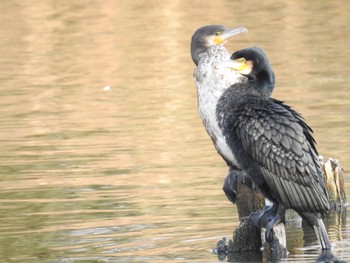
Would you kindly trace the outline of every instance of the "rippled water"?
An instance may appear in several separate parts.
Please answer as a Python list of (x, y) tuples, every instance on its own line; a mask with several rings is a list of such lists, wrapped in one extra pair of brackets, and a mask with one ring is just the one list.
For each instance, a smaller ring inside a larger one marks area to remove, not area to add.
[[(219, 260), (210, 251), (223, 236), (230, 238), (233, 230), (238, 224), (236, 208), (227, 201), (220, 189), (227, 169), (213, 147), (203, 128), (196, 109), (196, 93), (192, 77), (194, 66), (189, 55), (189, 41), (194, 30), (202, 25), (218, 23), (232, 27), (244, 24), (249, 30), (248, 34), (237, 36), (227, 48), (233, 50), (253, 45), (263, 46), (275, 70), (278, 85), (273, 97), (284, 100), (303, 114), (314, 129), (320, 154), (339, 159), (347, 174), (350, 160), (349, 83), (350, 1), (249, 1), (134, 1), (104, 1), (100, 0), (56, 1), (0, 1), (0, 90), (0, 141), (0, 258), (5, 262), (212, 262)], [(349, 218), (344, 215), (329, 222), (329, 234), (335, 246), (334, 252), (339, 258), (350, 260), (348, 248), (350, 244)], [(292, 245), (297, 235), (303, 235), (301, 231), (288, 231), (289, 253), (288, 261), (307, 261), (318, 257), (313, 245)]]

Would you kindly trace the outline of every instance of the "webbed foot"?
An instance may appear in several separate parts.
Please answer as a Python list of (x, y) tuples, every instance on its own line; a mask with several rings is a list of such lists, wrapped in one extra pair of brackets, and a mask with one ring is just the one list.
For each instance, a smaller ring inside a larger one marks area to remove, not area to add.
[(266, 206), (260, 211), (251, 213), (248, 218), (251, 223), (260, 228), (266, 228), (269, 221), (273, 220), (276, 214), (278, 209), (278, 205), (274, 203), (270, 206)]
[(272, 244), (274, 240), (273, 228), (284, 221), (285, 215), (285, 209), (283, 205), (276, 205), (277, 207), (275, 216), (271, 218), (269, 218), (266, 227), (265, 238), (268, 243)]
[(252, 183), (250, 179), (246, 174), (245, 172), (235, 167), (229, 166), (229, 171), (225, 179), (223, 187), (223, 190), (228, 200), (235, 204), (237, 196), (237, 184), (238, 182), (242, 184), (247, 185), (251, 188)]
[(248, 218), (250, 222), (260, 228), (265, 228), (266, 230), (265, 234), (265, 238), (268, 243), (272, 244), (274, 240), (273, 232), (273, 228), (279, 224), (280, 223), (284, 221), (285, 211), (285, 209), (283, 205), (275, 203), (274, 203), (270, 206), (266, 206), (260, 211), (251, 213)]

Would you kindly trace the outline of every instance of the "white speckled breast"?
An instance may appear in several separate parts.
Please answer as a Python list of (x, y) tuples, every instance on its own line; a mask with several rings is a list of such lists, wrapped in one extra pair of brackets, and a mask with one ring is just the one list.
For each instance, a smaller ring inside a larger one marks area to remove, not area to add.
[(198, 97), (198, 109), (203, 123), (217, 150), (222, 157), (226, 160), (237, 166), (235, 159), (222, 134), (216, 119), (216, 106), (218, 101), (224, 90), (231, 86), (233, 84), (245, 81), (246, 78), (226, 67), (220, 62), (229, 60), (230, 56), (225, 48), (220, 45), (209, 47), (205, 53), (201, 54), (201, 58), (197, 67), (194, 72), (194, 76)]

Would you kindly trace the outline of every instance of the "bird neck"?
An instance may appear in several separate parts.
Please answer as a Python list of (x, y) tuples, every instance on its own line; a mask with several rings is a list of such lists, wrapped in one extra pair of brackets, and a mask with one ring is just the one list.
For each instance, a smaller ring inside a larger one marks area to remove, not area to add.
[(275, 80), (273, 72), (265, 70), (264, 70), (260, 72), (254, 77), (255, 78), (250, 79), (250, 83), (256, 88), (252, 89), (252, 92), (255, 93), (258, 91), (258, 94), (265, 99), (267, 99), (270, 97), (275, 85)]
[(198, 66), (201, 60), (205, 59), (204, 58), (212, 60), (221, 60), (219, 61), (228, 60), (229, 58), (229, 54), (226, 49), (223, 45), (213, 45), (208, 47), (201, 45), (196, 45), (198, 46), (193, 45), (192, 47), (191, 45), (191, 54), (193, 62)]
[(192, 59), (196, 66), (198, 66), (198, 64), (200, 60), (200, 55), (206, 51), (207, 47), (195, 47), (197, 48), (191, 47), (192, 50), (191, 51)]

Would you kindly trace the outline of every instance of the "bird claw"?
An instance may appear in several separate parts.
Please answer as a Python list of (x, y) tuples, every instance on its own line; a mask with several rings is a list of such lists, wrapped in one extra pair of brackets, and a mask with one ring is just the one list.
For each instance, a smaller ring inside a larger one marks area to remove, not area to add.
[(282, 222), (282, 219), (277, 215), (274, 219), (269, 222), (266, 227), (265, 238), (267, 243), (272, 244), (274, 240), (274, 236), (273, 229), (275, 226)]
[(272, 203), (274, 204), (271, 206), (265, 206), (262, 210), (258, 212), (254, 212), (249, 215), (248, 219), (251, 223), (260, 228), (264, 228), (266, 229), (265, 236), (266, 241), (270, 244), (272, 244), (274, 240), (274, 237), (273, 228), (284, 220), (285, 209), (283, 206), (276, 203)]
[(266, 228), (269, 221), (273, 219), (275, 217), (277, 210), (277, 206), (278, 205), (274, 204), (271, 206), (266, 206), (260, 211), (251, 213), (248, 218), (251, 223), (260, 228)]
[(233, 173), (231, 168), (230, 167), (229, 172), (226, 177), (224, 182), (223, 189), (224, 192), (229, 201), (235, 204), (236, 200), (237, 188), (237, 183), (235, 174)]

